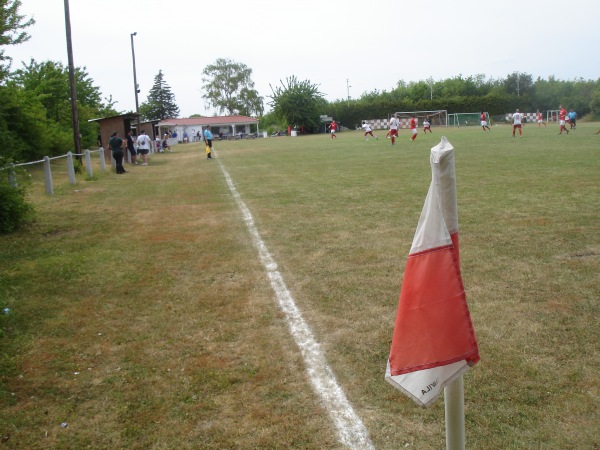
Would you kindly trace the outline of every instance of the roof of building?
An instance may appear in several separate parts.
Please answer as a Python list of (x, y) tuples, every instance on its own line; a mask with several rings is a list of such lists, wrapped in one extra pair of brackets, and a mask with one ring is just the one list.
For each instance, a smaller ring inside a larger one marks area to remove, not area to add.
[(191, 118), (165, 119), (159, 122), (157, 126), (194, 126), (205, 125), (210, 126), (234, 124), (254, 124), (259, 122), (259, 120), (255, 118), (239, 115), (234, 115), (230, 116), (203, 117)]

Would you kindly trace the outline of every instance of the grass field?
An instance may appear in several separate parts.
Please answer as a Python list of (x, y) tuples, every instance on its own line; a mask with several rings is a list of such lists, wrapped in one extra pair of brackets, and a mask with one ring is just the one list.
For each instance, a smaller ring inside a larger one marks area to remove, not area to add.
[(466, 441), (471, 449), (600, 449), (600, 135), (594, 134), (600, 125), (582, 123), (569, 135), (558, 136), (558, 126), (524, 126), (523, 138), (512, 138), (510, 127), (439, 129), (411, 143), (405, 130), (394, 147), (384, 137), (363, 141), (361, 132), (343, 132), (333, 141), (327, 135), (216, 142), (215, 160), (206, 160), (200, 144), (177, 145), (173, 154), (153, 155), (149, 167), (127, 166), (127, 175), (99, 174), (72, 187), (56, 175), (55, 196), (46, 196), (40, 173), (32, 173), (31, 200), (37, 211), (35, 222), (18, 233), (0, 237), (0, 309), (9, 308), (0, 318), (0, 448), (13, 449), (169, 449), (342, 448), (329, 415), (310, 385), (304, 365), (219, 165), (224, 166), (253, 217), (255, 225), (347, 397), (377, 449), (445, 449), (444, 401), (422, 410), (383, 380), (405, 262), (430, 181), (429, 150), (445, 135), (454, 146), (456, 156), (462, 273), (482, 360), (465, 375)]

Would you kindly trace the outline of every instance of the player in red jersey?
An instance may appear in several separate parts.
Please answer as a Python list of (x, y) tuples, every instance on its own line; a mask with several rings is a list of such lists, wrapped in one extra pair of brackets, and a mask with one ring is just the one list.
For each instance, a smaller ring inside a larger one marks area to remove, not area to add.
[(563, 129), (569, 135), (569, 131), (566, 127), (566, 120), (568, 112), (567, 111), (562, 105), (560, 105), (559, 114), (559, 119), (560, 129), (559, 134), (562, 134)]
[(338, 126), (335, 120), (332, 120), (330, 127), (331, 138), (334, 139), (336, 136), (335, 132), (336, 133)]
[(414, 115), (413, 115), (409, 121), (409, 125), (412, 133), (411, 139), (410, 137), (412, 143), (415, 139), (416, 139), (418, 130), (417, 129), (417, 122)]
[(482, 111), (480, 116), (481, 124), (483, 131), (485, 132), (487, 127), (488, 132), (489, 131), (491, 131), (488, 125), (487, 124), (487, 118), (486, 113)]
[(538, 109), (537, 112), (537, 117), (538, 127), (541, 128), (542, 123), (546, 128), (546, 124), (543, 120), (542, 114)]

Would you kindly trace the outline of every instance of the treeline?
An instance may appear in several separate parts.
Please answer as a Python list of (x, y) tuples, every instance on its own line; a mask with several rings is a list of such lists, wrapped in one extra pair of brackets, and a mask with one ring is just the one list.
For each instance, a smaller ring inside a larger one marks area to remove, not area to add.
[(502, 116), (517, 109), (528, 112), (554, 110), (561, 104), (576, 111), (580, 118), (591, 113), (600, 117), (600, 79), (594, 81), (581, 79), (569, 81), (553, 78), (533, 80), (531, 75), (520, 73), (514, 73), (503, 79), (488, 79), (483, 75), (464, 77), (460, 75), (440, 81), (427, 80), (407, 83), (401, 80), (391, 92), (375, 91), (363, 94), (359, 99), (330, 102), (323, 113), (333, 117), (347, 127), (351, 128), (360, 124), (363, 119), (387, 118), (392, 112), (407, 111), (446, 110), (450, 113), (465, 113), (487, 111), (492, 116)]
[[(53, 61), (38, 62), (31, 60), (28, 64), (5, 76), (4, 80), (0, 79), (0, 132), (3, 137), (3, 144), (0, 150), (0, 158), (5, 160), (28, 161), (64, 153), (73, 149), (73, 127), (68, 67)], [(98, 125), (88, 120), (115, 114), (112, 100), (102, 100), (99, 88), (95, 86), (85, 68), (75, 68), (79, 125), (82, 149), (95, 146), (97, 141)]]

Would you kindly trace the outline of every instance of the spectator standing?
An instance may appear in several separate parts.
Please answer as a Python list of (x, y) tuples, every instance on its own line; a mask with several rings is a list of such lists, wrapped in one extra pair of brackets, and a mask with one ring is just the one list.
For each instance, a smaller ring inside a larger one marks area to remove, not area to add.
[(136, 151), (132, 134), (132, 133), (131, 129), (127, 134), (127, 148), (130, 153), (131, 157), (131, 160), (132, 164), (138, 164), (137, 159), (136, 161), (137, 156), (137, 152)]
[(116, 164), (116, 174), (122, 174), (126, 173), (126, 172), (123, 166), (123, 160), (124, 156), (123, 147), (123, 139), (118, 136), (118, 132), (111, 133), (111, 137), (109, 141), (109, 146), (112, 152), (112, 155), (115, 160)]
[(142, 166), (148, 166), (148, 156), (150, 149), (150, 139), (146, 134), (144, 130), (141, 130), (139, 135), (137, 139), (137, 143), (138, 153), (142, 155), (143, 161)]
[(171, 152), (170, 146), (168, 144), (168, 135), (169, 134), (165, 133), (162, 141), (161, 150), (164, 152), (169, 151), (167, 152)]

